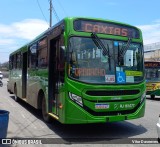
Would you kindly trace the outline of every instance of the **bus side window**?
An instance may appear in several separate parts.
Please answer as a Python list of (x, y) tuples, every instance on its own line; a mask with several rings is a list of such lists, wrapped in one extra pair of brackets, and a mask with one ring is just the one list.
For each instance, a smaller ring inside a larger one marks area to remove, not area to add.
[(65, 65), (65, 49), (63, 37), (61, 35), (61, 37), (59, 41), (59, 50), (58, 55), (59, 53), (58, 58), (59, 58), (58, 61), (58, 69), (60, 77), (61, 82), (63, 83), (64, 81)]
[(13, 67), (14, 59), (13, 61), (14, 57), (13, 54), (11, 57), (10, 55), (9, 64), (9, 68), (10, 70), (14, 68)]
[(156, 73), (156, 78), (160, 78), (160, 74), (159, 76), (160, 73), (157, 68)]
[(38, 50), (38, 67), (41, 68), (46, 68), (48, 65), (48, 58), (47, 57), (48, 53), (47, 48), (43, 48), (43, 49)]
[(38, 42), (38, 67), (41, 68), (47, 68), (48, 66), (48, 53), (47, 42), (47, 38), (46, 37), (42, 39)]
[(16, 69), (17, 65), (17, 60), (16, 62), (17, 55), (15, 55), (17, 54), (13, 55), (13, 69)]
[(37, 66), (37, 43), (34, 44), (29, 47), (29, 67), (32, 68), (36, 68)]
[(160, 70), (158, 70), (157, 73), (158, 78), (160, 78)]
[(22, 60), (22, 56), (20, 51), (18, 54), (17, 52), (17, 60), (16, 58), (17, 64), (17, 68), (20, 69), (21, 69)]

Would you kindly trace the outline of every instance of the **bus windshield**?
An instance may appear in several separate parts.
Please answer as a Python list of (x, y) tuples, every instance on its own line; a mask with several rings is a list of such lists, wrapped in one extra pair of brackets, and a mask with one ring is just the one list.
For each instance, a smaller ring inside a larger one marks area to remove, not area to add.
[(129, 43), (128, 41), (119, 41), (103, 39), (100, 39), (100, 41), (104, 47), (102, 47), (91, 37), (92, 38), (82, 37), (71, 37), (69, 41), (69, 64), (68, 68), (69, 72), (69, 77), (83, 82), (92, 83), (98, 83), (103, 84), (110, 83), (114, 84), (137, 83), (142, 81), (144, 76), (143, 71), (144, 67), (143, 66), (143, 56), (142, 45), (139, 43), (132, 43), (129, 39)]
[(156, 68), (149, 68), (147, 69), (148, 68), (145, 69), (146, 73), (146, 78), (147, 82), (159, 82), (160, 80), (160, 69)]

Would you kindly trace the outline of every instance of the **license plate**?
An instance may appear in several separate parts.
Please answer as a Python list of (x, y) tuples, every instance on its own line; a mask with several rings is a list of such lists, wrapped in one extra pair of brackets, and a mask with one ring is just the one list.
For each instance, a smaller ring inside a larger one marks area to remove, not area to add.
[(95, 109), (109, 109), (109, 104), (105, 104), (101, 103), (100, 105), (100, 103), (96, 103), (95, 105)]

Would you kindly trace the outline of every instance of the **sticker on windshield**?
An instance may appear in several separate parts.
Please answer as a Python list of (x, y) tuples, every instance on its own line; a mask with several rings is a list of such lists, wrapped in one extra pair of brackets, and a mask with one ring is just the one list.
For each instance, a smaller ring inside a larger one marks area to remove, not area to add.
[(134, 76), (126, 76), (126, 82), (130, 83), (134, 83)]
[(125, 72), (126, 76), (142, 76), (142, 72), (138, 71), (128, 71), (126, 70)]
[(110, 83), (115, 83), (115, 75), (105, 75), (105, 82)]
[(116, 41), (114, 41), (114, 46), (118, 46), (118, 42)]
[(121, 84), (122, 83), (126, 83), (126, 77), (125, 73), (121, 71), (117, 71), (116, 74), (117, 83)]

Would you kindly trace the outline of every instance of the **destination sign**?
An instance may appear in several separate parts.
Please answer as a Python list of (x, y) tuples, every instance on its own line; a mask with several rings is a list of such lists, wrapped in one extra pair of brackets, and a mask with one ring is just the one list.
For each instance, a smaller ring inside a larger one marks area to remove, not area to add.
[(75, 76), (105, 76), (105, 69), (93, 68), (76, 68), (75, 71)]
[(160, 69), (160, 62), (145, 62), (144, 65), (145, 63), (145, 67), (152, 68), (158, 67), (157, 68), (159, 67)]
[(105, 34), (115, 35), (129, 37), (134, 38), (138, 38), (140, 37), (139, 30), (133, 27), (131, 27), (123, 25), (107, 22), (94, 21), (90, 20), (77, 20), (75, 21), (74, 22), (74, 29), (77, 31), (87, 32), (91, 32)]

